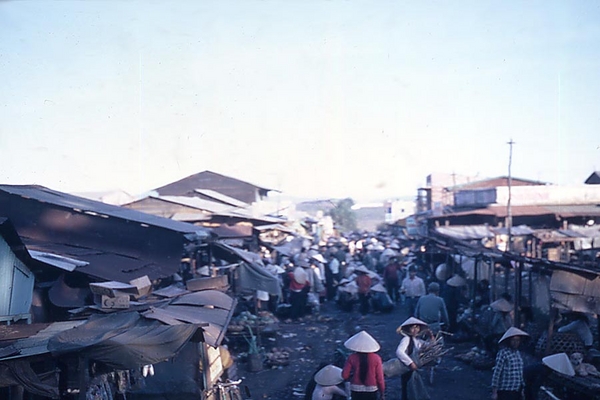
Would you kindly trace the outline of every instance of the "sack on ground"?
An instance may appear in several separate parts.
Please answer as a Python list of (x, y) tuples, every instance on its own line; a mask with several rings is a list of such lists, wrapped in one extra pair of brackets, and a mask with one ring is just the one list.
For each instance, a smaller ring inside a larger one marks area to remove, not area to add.
[(309, 292), (308, 295), (307, 300), (307, 304), (311, 306), (318, 306), (319, 304), (319, 299), (315, 293), (313, 292)]
[(407, 384), (407, 394), (408, 400), (430, 400), (430, 395), (429, 395), (422, 378), (420, 374), (416, 370), (411, 376)]
[(388, 360), (383, 363), (383, 370), (385, 377), (392, 377), (404, 374), (410, 370), (410, 368), (402, 363), (398, 358), (395, 357), (389, 360)]

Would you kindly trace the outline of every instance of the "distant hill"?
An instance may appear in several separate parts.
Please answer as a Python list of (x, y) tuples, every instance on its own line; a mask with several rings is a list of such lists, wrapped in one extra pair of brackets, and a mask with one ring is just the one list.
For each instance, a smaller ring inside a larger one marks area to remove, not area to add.
[(356, 217), (357, 221), (357, 228), (360, 230), (376, 231), (377, 226), (385, 222), (385, 208), (382, 203), (380, 206), (373, 206), (363, 207), (355, 210)]

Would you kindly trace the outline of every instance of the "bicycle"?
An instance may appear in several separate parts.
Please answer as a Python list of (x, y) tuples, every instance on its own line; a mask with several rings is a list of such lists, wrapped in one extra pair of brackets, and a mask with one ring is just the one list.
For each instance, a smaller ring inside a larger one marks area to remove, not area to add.
[(250, 392), (248, 387), (244, 385), (245, 398), (242, 394), (241, 388), (239, 386), (243, 379), (238, 379), (240, 380), (222, 382), (220, 381), (216, 382), (212, 388), (207, 391), (204, 397), (205, 400), (242, 400), (251, 398)]

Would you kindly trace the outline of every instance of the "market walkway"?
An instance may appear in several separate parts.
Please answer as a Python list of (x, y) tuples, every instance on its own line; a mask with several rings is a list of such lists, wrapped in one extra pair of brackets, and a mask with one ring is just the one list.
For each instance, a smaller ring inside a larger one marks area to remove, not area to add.
[[(407, 312), (398, 308), (388, 314), (370, 314), (361, 319), (359, 312), (346, 313), (338, 310), (334, 303), (327, 303), (322, 306), (320, 317), (309, 316), (303, 322), (281, 323), (278, 331), (272, 338), (264, 337), (263, 342), (268, 350), (272, 347), (286, 347), (291, 349), (289, 365), (267, 369), (254, 373), (248, 372), (244, 363), (239, 364), (239, 374), (251, 391), (253, 399), (268, 399), (275, 400), (303, 398), (300, 394), (321, 363), (334, 363), (345, 340), (356, 332), (364, 329), (377, 339), (381, 345), (380, 355), (384, 361), (394, 356), (400, 338), (394, 331), (407, 317)], [(454, 358), (454, 354), (463, 353), (473, 347), (475, 343), (449, 344), (454, 348), (442, 361), (435, 371), (433, 385), (427, 385), (432, 399), (444, 399), (450, 396), (454, 399), (477, 400), (490, 398), (491, 394), (489, 387), (491, 379), (491, 370), (475, 370), (469, 365)], [(386, 379), (386, 400), (400, 399), (400, 377)]]

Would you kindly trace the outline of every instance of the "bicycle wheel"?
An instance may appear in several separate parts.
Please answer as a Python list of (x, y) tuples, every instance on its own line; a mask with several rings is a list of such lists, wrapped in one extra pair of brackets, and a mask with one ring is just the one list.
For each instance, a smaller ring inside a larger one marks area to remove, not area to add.
[(243, 400), (239, 387), (231, 387), (229, 388), (228, 389), (228, 394), (227, 399), (230, 400)]

